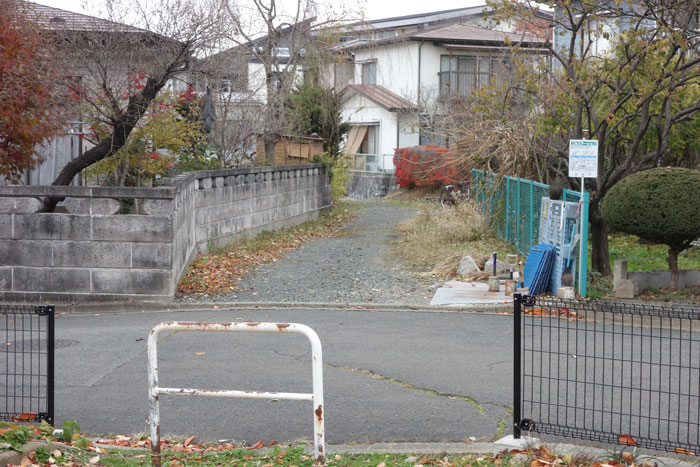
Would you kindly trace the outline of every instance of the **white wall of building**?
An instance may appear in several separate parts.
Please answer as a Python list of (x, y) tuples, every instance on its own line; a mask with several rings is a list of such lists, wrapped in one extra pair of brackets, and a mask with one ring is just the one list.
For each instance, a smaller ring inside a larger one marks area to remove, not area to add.
[(418, 43), (414, 42), (404, 42), (357, 50), (355, 54), (355, 84), (362, 84), (362, 64), (372, 60), (376, 60), (376, 84), (386, 88), (410, 101), (414, 102), (417, 95)]
[[(363, 125), (377, 125), (378, 130), (376, 154), (393, 154), (397, 144), (398, 135), (398, 147), (415, 146), (419, 143), (418, 124), (417, 115), (408, 115), (391, 112), (375, 103), (361, 94), (355, 94), (348, 99), (343, 106), (342, 119), (354, 126)], [(399, 120), (399, 131), (397, 136), (397, 116)]]

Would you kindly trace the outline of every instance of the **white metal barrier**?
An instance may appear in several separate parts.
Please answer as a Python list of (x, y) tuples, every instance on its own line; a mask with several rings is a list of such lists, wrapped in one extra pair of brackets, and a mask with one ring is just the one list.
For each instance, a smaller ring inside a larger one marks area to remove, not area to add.
[[(304, 400), (312, 401), (314, 412), (314, 453), (317, 464), (325, 465), (324, 419), (323, 408), (322, 349), (320, 339), (313, 329), (301, 324), (291, 323), (261, 323), (255, 322), (211, 323), (175, 321), (159, 323), (150, 332), (148, 340), (148, 357), (149, 399), (152, 466), (161, 467), (159, 395), (188, 395), (210, 397)], [(312, 357), (312, 393), (290, 393), (195, 389), (158, 387), (157, 342), (159, 334), (165, 331), (243, 332), (276, 333), (293, 333), (305, 335), (311, 343)]]

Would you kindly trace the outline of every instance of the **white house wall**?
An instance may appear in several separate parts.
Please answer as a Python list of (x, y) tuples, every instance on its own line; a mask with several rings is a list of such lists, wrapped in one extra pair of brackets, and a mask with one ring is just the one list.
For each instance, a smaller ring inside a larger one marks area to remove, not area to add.
[(377, 154), (393, 154), (397, 144), (397, 116), (400, 116), (399, 136), (399, 147), (415, 146), (419, 143), (418, 122), (416, 115), (400, 115), (389, 111), (360, 94), (356, 94), (348, 99), (343, 106), (342, 115), (343, 121), (348, 122), (352, 125), (365, 125), (378, 124), (379, 130)]
[(380, 47), (362, 49), (355, 51), (355, 83), (362, 84), (362, 63), (371, 60), (376, 60), (376, 84), (384, 87), (414, 103), (417, 94), (418, 42), (405, 42), (396, 44), (385, 45)]

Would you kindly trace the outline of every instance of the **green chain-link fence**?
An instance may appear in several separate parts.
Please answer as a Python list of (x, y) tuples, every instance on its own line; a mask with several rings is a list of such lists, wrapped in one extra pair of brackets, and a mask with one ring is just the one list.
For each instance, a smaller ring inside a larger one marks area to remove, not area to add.
[[(482, 170), (472, 169), (472, 176), (473, 193), (478, 204), (492, 218), (493, 226), (500, 238), (512, 244), (520, 254), (527, 256), (531, 247), (538, 243), (541, 199), (549, 196), (550, 186), (530, 180), (512, 177), (505, 177), (498, 183), (494, 174)], [(580, 201), (580, 192), (563, 189), (562, 200), (567, 201)]]

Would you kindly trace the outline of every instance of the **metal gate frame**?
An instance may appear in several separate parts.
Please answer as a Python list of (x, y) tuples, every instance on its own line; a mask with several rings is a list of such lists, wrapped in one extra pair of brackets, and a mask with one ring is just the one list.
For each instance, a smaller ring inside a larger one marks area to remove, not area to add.
[[(0, 408), (0, 420), (26, 422), (45, 420), (50, 424), (54, 424), (55, 350), (55, 307), (51, 305), (0, 304), (0, 316), (4, 316), (4, 326), (0, 326), (0, 334), (5, 333), (0, 339), (4, 339), (1, 343), (5, 357), (0, 357), (3, 364), (0, 368), (0, 376), (4, 381), (5, 394), (0, 396), (4, 401), (4, 411)], [(41, 372), (44, 365), (46, 373)]]
[[(305, 325), (293, 323), (276, 323), (254, 322), (211, 323), (177, 321), (159, 323), (150, 331), (147, 348), (148, 358), (149, 397), (151, 445), (151, 454), (152, 466), (161, 467), (159, 395), (184, 395), (210, 397), (299, 400), (312, 401), (314, 412), (314, 455), (317, 464), (325, 465), (325, 444), (324, 437), (322, 351), (320, 339), (313, 329)], [(194, 389), (180, 388), (164, 388), (158, 386), (157, 343), (159, 334), (166, 331), (240, 332), (269, 333), (288, 333), (301, 334), (307, 337), (311, 343), (312, 357), (312, 393), (292, 393)]]
[(514, 294), (513, 434), (516, 439), (531, 432), (694, 455), (700, 455), (700, 308), (677, 306), (672, 307), (616, 302), (572, 300)]

